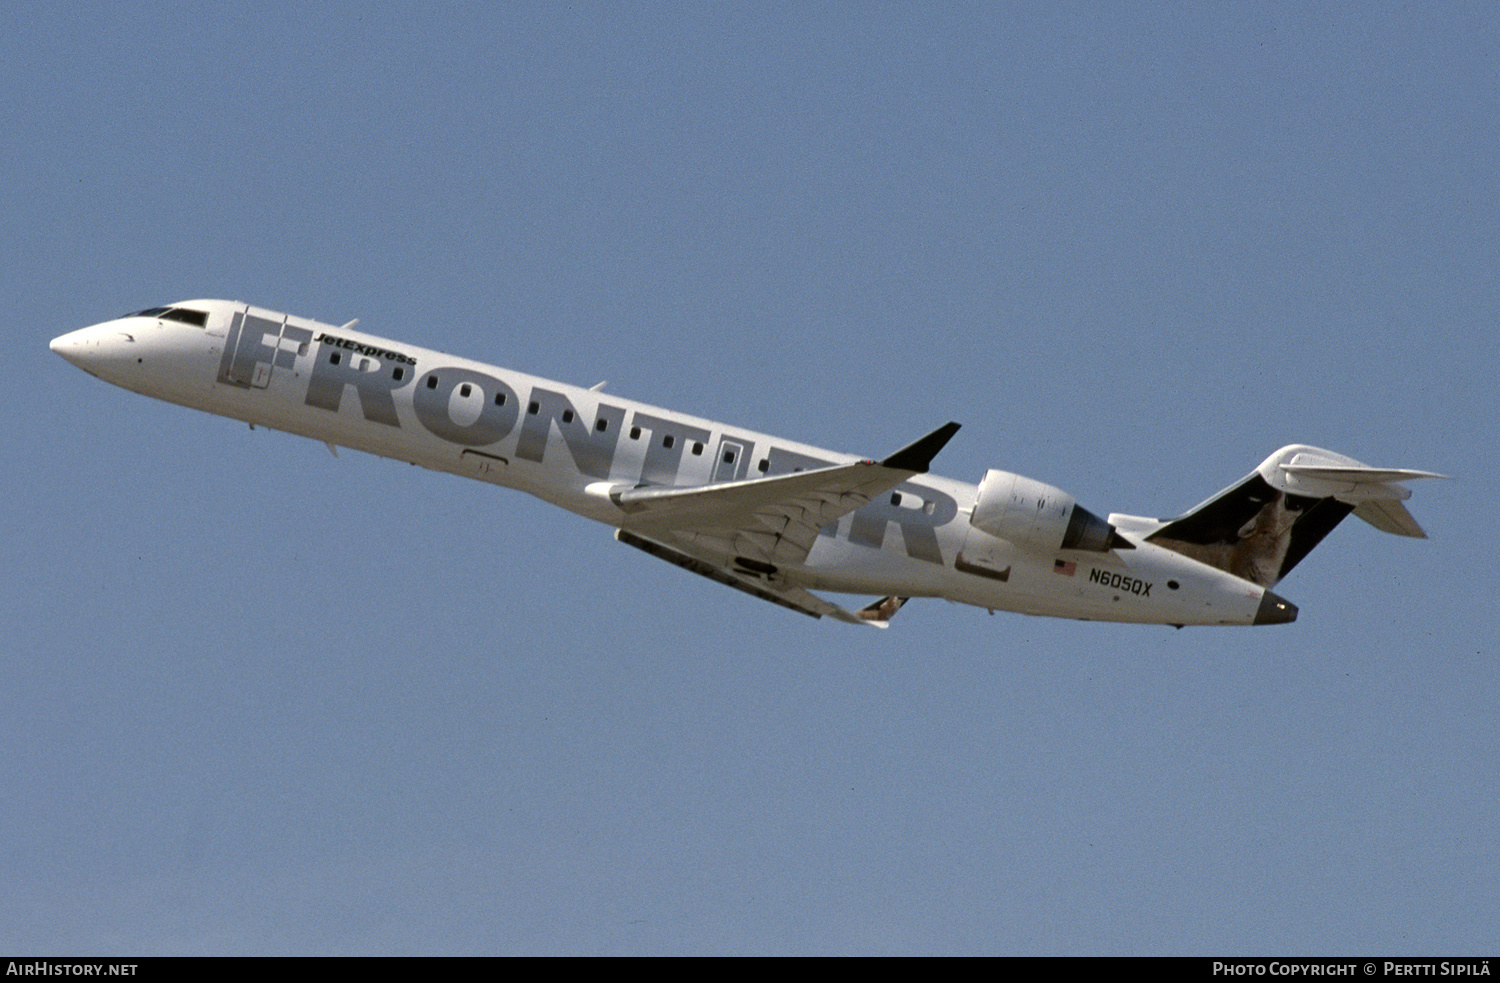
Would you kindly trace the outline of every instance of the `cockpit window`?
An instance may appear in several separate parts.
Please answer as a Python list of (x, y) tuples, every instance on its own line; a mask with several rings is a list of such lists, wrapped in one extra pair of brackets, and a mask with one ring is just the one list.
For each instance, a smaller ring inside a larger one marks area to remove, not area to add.
[(199, 327), (206, 327), (209, 314), (205, 312), (182, 308), (156, 307), (126, 315), (128, 317), (153, 317), (181, 322)]
[(169, 308), (160, 316), (166, 319), (173, 320), (199, 327), (205, 327), (209, 316), (204, 312), (181, 308)]

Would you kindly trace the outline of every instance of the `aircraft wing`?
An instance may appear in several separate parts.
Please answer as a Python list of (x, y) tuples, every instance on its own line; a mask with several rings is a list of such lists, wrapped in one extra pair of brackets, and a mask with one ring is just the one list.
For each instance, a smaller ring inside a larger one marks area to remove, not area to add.
[(906, 598), (886, 597), (857, 612), (853, 612), (825, 600), (804, 589), (766, 582), (732, 572), (691, 554), (635, 534), (620, 528), (616, 533), (616, 539), (683, 568), (761, 599), (815, 618), (827, 616), (850, 623), (885, 628), (894, 614), (905, 603)]
[(800, 565), (807, 557), (820, 530), (916, 474), (926, 472), (933, 457), (960, 427), (950, 422), (881, 461), (865, 461), (764, 478), (679, 488), (637, 488), (612, 491), (609, 496), (627, 514), (616, 539), (725, 585), (810, 616), (884, 627), (906, 598), (886, 597), (855, 613), (786, 582), (779, 567)]
[(918, 473), (926, 472), (932, 458), (959, 428), (958, 423), (949, 423), (883, 460), (859, 462), (770, 477), (689, 487), (624, 489), (609, 495), (627, 515), (623, 528), (660, 541), (668, 538), (694, 554), (747, 559), (759, 565), (796, 564), (807, 558), (819, 530)]

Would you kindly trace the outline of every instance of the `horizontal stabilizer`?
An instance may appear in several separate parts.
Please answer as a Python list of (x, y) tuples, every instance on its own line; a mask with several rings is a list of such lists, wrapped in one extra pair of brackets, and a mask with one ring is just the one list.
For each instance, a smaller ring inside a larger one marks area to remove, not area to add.
[(1361, 503), (1355, 507), (1353, 514), (1380, 530), (1392, 534), (1416, 538), (1426, 538), (1425, 532), (1402, 503), (1398, 501), (1371, 500)]
[(1412, 491), (1399, 483), (1408, 480), (1447, 477), (1438, 473), (1408, 469), (1392, 469), (1368, 467), (1344, 456), (1312, 448), (1299, 447), (1289, 461), (1279, 461), (1276, 465), (1285, 476), (1285, 489), (1288, 493), (1321, 498), (1332, 498), (1354, 507), (1353, 513), (1382, 531), (1407, 537), (1425, 538), (1425, 533), (1407, 509), (1400, 503), (1410, 498)]
[(1319, 478), (1336, 482), (1349, 482), (1357, 485), (1394, 482), (1422, 478), (1446, 478), (1447, 476), (1438, 473), (1407, 469), (1383, 469), (1360, 466), (1356, 467), (1339, 467), (1292, 463), (1280, 465), (1283, 471), (1300, 477)]

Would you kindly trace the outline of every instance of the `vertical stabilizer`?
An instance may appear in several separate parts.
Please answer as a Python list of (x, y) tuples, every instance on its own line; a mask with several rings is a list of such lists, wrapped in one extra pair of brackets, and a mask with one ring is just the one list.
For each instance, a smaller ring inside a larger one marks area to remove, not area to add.
[(1344, 455), (1305, 445), (1290, 445), (1277, 451), (1242, 481), (1150, 533), (1147, 540), (1268, 588), (1275, 585), (1351, 512), (1380, 530), (1403, 536), (1424, 537), (1425, 533), (1402, 503), (1412, 495), (1401, 481), (1444, 476), (1422, 471), (1372, 468)]

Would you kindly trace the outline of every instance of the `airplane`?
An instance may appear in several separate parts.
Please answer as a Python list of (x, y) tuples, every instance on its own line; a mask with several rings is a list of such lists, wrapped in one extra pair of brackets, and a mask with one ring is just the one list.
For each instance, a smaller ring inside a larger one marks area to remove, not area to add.
[[(1162, 520), (1114, 513), (1102, 519), (1055, 486), (1001, 470), (987, 470), (977, 485), (931, 475), (929, 464), (960, 427), (952, 421), (878, 460), (839, 453), (618, 397), (598, 386), (582, 388), (364, 333), (351, 321), (339, 327), (230, 300), (190, 300), (140, 311), (64, 334), (50, 342), (51, 351), (104, 381), (147, 396), (321, 441), (334, 453), (345, 447), (518, 490), (614, 528), (616, 540), (726, 586), (812, 617), (884, 628), (909, 597), (939, 598), (987, 609), (1085, 620), (1172, 625), (1261, 625), (1293, 622), (1299, 609), (1271, 589), (1350, 512), (1389, 534), (1425, 536), (1405, 505), (1408, 479), (1444, 477), (1430, 472), (1370, 467), (1341, 454), (1301, 444), (1282, 447), (1241, 480), (1181, 516)], [(878, 596), (854, 611), (813, 592)]]

